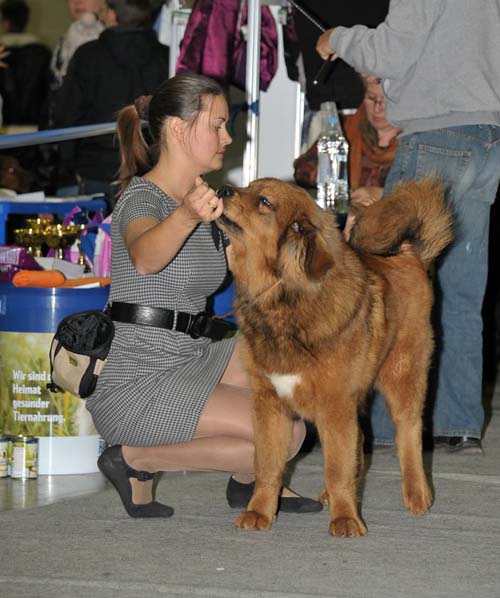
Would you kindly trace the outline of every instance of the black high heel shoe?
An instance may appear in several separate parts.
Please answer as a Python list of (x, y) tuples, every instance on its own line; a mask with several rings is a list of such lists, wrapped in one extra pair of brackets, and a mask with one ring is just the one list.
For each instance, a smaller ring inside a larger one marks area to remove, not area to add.
[[(256, 482), (246, 483), (237, 482), (231, 475), (226, 490), (226, 496), (229, 507), (241, 509), (246, 508), (252, 496)], [(321, 502), (315, 500), (310, 498), (300, 496), (294, 497), (284, 497), (280, 496), (278, 504), (278, 511), (292, 513), (304, 513), (319, 512), (323, 510), (323, 506)]]
[(135, 504), (132, 500), (132, 490), (129, 478), (133, 477), (141, 481), (147, 481), (154, 478), (155, 474), (143, 471), (136, 471), (128, 466), (123, 457), (120, 444), (105, 449), (98, 459), (97, 464), (100, 470), (113, 485), (117, 491), (129, 516), (134, 518), (159, 517), (167, 518), (173, 515), (174, 511), (171, 507), (154, 501), (144, 504)]

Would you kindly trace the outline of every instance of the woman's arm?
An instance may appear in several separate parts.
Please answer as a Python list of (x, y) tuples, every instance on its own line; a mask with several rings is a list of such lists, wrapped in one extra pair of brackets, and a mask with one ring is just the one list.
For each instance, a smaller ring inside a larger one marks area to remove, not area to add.
[(195, 185), (187, 194), (177, 209), (161, 222), (149, 217), (137, 218), (128, 224), (125, 231), (125, 243), (134, 268), (141, 274), (154, 274), (160, 271), (172, 261), (196, 226), (201, 222), (214, 220), (221, 215), (223, 207), (222, 200), (217, 197), (214, 190), (209, 187), (201, 178), (197, 177)]

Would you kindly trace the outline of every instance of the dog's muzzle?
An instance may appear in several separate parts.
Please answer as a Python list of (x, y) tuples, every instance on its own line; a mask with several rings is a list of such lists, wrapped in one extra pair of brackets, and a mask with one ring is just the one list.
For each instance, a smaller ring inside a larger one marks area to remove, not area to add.
[(224, 199), (228, 199), (233, 196), (234, 196), (234, 189), (229, 185), (223, 185), (217, 189), (216, 192), (217, 197)]

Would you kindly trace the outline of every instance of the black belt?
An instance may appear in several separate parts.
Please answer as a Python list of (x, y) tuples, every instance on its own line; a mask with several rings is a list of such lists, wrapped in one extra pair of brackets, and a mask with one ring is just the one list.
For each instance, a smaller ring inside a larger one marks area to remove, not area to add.
[(207, 337), (216, 341), (234, 336), (237, 329), (236, 325), (228, 321), (211, 317), (205, 312), (201, 312), (195, 315), (183, 312), (175, 312), (174, 310), (113, 301), (108, 310), (109, 315), (112, 320), (125, 323), (131, 323), (173, 330), (187, 334), (194, 338)]

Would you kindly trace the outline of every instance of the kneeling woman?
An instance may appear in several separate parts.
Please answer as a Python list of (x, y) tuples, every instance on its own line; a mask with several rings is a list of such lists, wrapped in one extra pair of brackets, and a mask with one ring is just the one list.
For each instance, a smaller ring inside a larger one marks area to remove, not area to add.
[[(231, 471), (226, 493), (230, 507), (244, 508), (252, 495), (254, 473), (254, 437), (250, 391), (240, 357), (237, 337), (217, 341), (205, 336), (193, 339), (190, 315), (205, 311), (207, 299), (221, 285), (228, 269), (223, 239), (214, 222), (222, 213), (223, 203), (200, 176), (221, 168), (226, 147), (232, 140), (227, 131), (228, 103), (223, 90), (215, 81), (199, 75), (184, 74), (168, 79), (149, 100), (143, 97), (120, 112), (117, 125), (122, 157), (121, 177), (122, 191), (112, 216), (112, 254), (111, 313), (117, 329), (108, 359), (94, 393), (86, 402), (98, 431), (110, 445), (97, 460), (100, 470), (114, 484), (130, 517), (169, 517), (174, 509), (153, 501), (152, 488), (155, 471)], [(284, 487), (279, 509), (290, 512), (321, 511), (320, 502), (298, 496)], [(294, 422), (288, 457), (296, 455), (306, 435), (303, 421)], [(141, 132), (141, 119), (147, 119), (153, 144), (147, 145)]]

